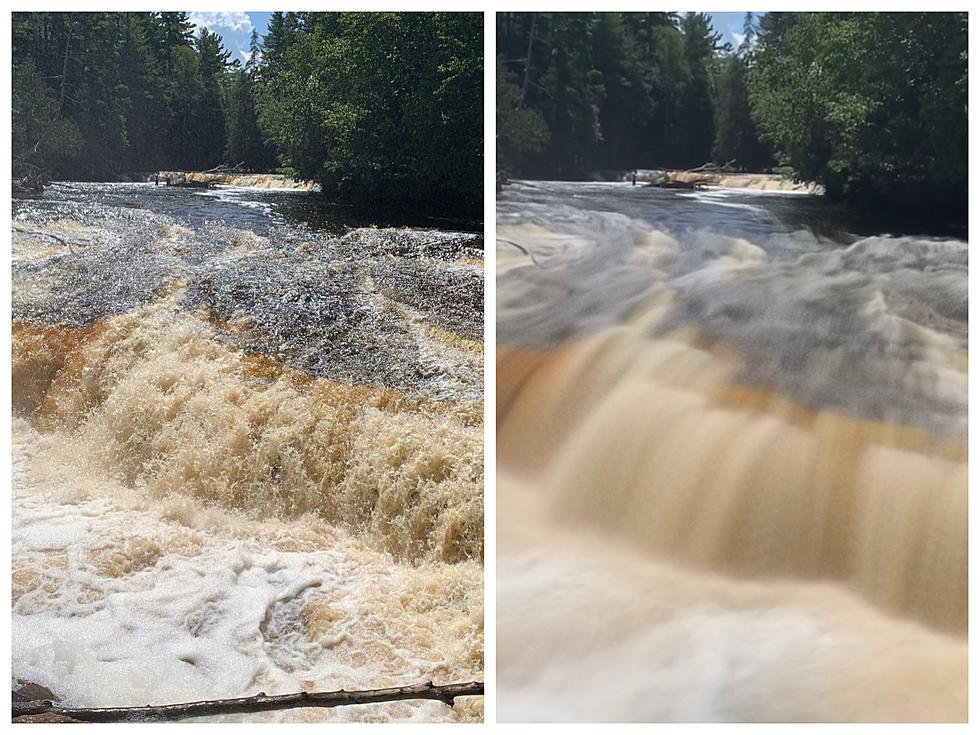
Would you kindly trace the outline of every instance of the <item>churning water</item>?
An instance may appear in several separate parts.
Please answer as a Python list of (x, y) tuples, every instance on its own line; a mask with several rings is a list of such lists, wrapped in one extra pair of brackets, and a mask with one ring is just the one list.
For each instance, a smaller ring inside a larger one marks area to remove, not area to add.
[[(318, 226), (313, 196), (308, 193), (170, 189), (143, 184), (54, 184), (40, 200), (15, 200), (13, 226), (13, 676), (43, 684), (76, 706), (122, 706), (236, 696), (483, 679), (483, 429), (483, 246), (479, 235), (423, 228)], [(438, 702), (407, 702), (330, 710), (295, 710), (248, 719), (317, 720), (480, 720), (483, 700), (467, 697), (452, 709)]]
[(717, 190), (681, 193), (613, 184), (519, 183), (507, 189), (498, 205), (497, 352), (498, 552), (498, 708), (507, 720), (716, 721), (964, 721), (967, 701), (967, 242), (923, 236), (869, 236), (807, 196)]

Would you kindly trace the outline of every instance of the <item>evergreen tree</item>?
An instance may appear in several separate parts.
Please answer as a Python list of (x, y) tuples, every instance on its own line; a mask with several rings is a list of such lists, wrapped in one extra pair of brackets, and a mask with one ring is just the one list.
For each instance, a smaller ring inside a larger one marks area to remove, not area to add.
[(69, 121), (60, 117), (58, 100), (54, 93), (45, 87), (43, 79), (30, 60), (14, 66), (12, 82), (12, 155), (13, 175), (17, 177), (49, 172), (57, 174), (62, 170), (62, 164), (77, 152), (81, 142), (77, 128)]
[[(759, 140), (749, 101), (748, 78), (748, 60), (742, 55), (729, 55), (721, 61), (716, 85), (715, 120), (716, 133), (713, 159), (721, 164), (732, 163), (738, 168), (751, 171), (760, 171), (773, 165), (771, 149)], [(746, 48), (744, 42), (741, 47)]]
[(201, 28), (195, 42), (201, 78), (201, 96), (197, 104), (195, 121), (196, 133), (194, 137), (197, 148), (195, 159), (208, 168), (214, 167), (223, 160), (226, 133), (225, 128), (225, 115), (222, 82), (227, 68), (241, 66), (237, 60), (233, 64), (229, 61), (231, 54), (223, 48), (220, 37), (205, 28)]
[(203, 27), (195, 31), (186, 13), (43, 13), (17, 13), (13, 15), (14, 121), (15, 162), (23, 172), (34, 165), (58, 176), (80, 179), (112, 179), (131, 171), (165, 168), (208, 170), (223, 161), (255, 170), (268, 170), (281, 162), (303, 177), (319, 181), (328, 196), (364, 203), (384, 203), (477, 217), (482, 213), (482, 14), (466, 13), (274, 13), (264, 49), (254, 33), (244, 68), (222, 45), (220, 37)]
[(262, 56), (262, 52), (257, 31), (253, 29), (250, 41), (249, 56), (244, 68), (229, 75), (226, 86), (227, 116), (226, 120), (227, 140), (224, 156), (225, 162), (232, 166), (242, 165), (245, 169), (253, 171), (267, 171), (277, 166), (276, 152), (265, 141), (258, 125), (257, 98), (258, 73)]
[[(717, 54), (726, 50), (705, 14), (689, 14), (683, 17), (669, 13), (498, 13), (498, 44), (506, 75), (520, 86), (522, 106), (539, 113), (548, 126), (548, 144), (540, 153), (535, 146), (525, 148), (520, 160), (506, 160), (515, 171), (538, 175), (579, 178), (599, 169), (617, 169), (644, 166), (686, 166), (702, 164), (711, 156), (714, 134), (714, 72)], [(502, 137), (514, 151), (518, 131), (504, 131)], [(519, 117), (512, 116), (502, 122), (519, 124)]]

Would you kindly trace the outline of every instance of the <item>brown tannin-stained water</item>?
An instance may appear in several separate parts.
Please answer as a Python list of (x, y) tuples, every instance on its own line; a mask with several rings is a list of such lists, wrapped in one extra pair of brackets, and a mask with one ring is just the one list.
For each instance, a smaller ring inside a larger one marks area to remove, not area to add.
[(498, 709), (504, 720), (681, 721), (965, 721), (967, 698), (967, 242), (921, 236), (868, 236), (806, 196), (715, 190), (679, 193), (612, 184), (526, 183), (507, 187), (497, 207)]
[[(314, 194), (231, 188), (206, 191), (157, 188), (147, 184), (54, 184), (41, 199), (13, 202), (13, 677), (41, 683), (75, 706), (131, 706), (250, 695), (468, 681), (483, 678), (483, 247), (480, 235), (427, 228), (316, 225)], [(409, 702), (224, 718), (241, 721), (480, 721), (483, 698), (462, 698), (453, 709), (439, 702)]]

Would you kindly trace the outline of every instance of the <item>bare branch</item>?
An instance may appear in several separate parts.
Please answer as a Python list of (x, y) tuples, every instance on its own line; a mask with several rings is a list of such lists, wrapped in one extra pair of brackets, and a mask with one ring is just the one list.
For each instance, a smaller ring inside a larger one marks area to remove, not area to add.
[(194, 717), (250, 713), (308, 707), (331, 708), (341, 706), (418, 699), (437, 700), (453, 707), (456, 697), (484, 695), (484, 682), (437, 685), (429, 682), (419, 685), (352, 692), (342, 690), (333, 692), (304, 692), (284, 695), (268, 696), (263, 693), (245, 698), (211, 700), (159, 706), (105, 708), (75, 708), (58, 706), (49, 701), (38, 701), (12, 704), (13, 716), (53, 714), (85, 722), (123, 722), (168, 721)]
[(497, 242), (509, 245), (517, 249), (527, 256), (536, 267), (545, 268), (537, 260), (533, 254), (525, 247), (513, 241), (498, 237)]

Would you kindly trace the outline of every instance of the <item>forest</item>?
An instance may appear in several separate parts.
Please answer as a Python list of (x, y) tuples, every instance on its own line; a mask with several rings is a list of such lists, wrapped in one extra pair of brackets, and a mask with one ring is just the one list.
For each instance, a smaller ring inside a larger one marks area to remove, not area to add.
[(709, 162), (744, 171), (772, 171), (823, 185), (828, 197), (860, 207), (921, 211), (965, 220), (967, 204), (967, 13), (746, 13), (740, 46), (724, 42), (705, 13), (497, 13), (497, 161), (504, 175), (536, 178), (583, 179), (606, 172), (646, 168), (694, 168)]
[(326, 197), (355, 204), (375, 203), (479, 218), (482, 212), (483, 148), (482, 102), (483, 58), (482, 13), (274, 13), (264, 38), (253, 32), (250, 53), (244, 64), (223, 47), (220, 37), (206, 28), (195, 28), (183, 12), (67, 13), (13, 13), (12, 142), (14, 177), (37, 171), (52, 179), (112, 181), (132, 173), (171, 169), (204, 170), (223, 165), (254, 172), (276, 171), (319, 183)]

